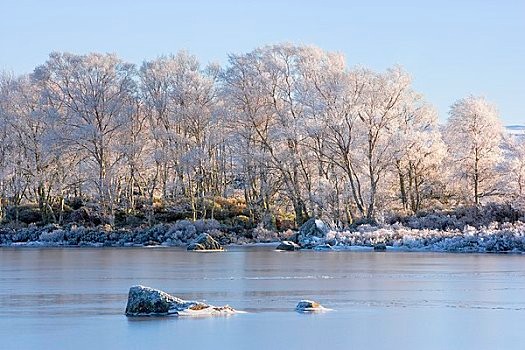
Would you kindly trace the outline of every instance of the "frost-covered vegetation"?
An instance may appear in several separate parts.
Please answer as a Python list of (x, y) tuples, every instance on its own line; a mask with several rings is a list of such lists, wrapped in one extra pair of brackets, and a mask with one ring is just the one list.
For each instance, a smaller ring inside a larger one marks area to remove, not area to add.
[[(313, 216), (354, 237), (360, 224), (382, 224), (398, 222), (418, 233), (427, 230), (463, 231), (466, 225), (489, 227), (493, 220), (451, 218), (462, 210), (480, 211), (488, 202), (513, 203), (511, 211), (521, 207), (525, 170), (525, 146), (502, 131), (496, 107), (481, 97), (460, 98), (452, 107), (446, 126), (438, 126), (436, 110), (412, 86), (410, 75), (397, 65), (381, 73), (361, 67), (348, 68), (342, 55), (312, 47), (282, 44), (258, 48), (248, 53), (230, 55), (227, 65), (201, 67), (196, 57), (186, 52), (146, 61), (138, 67), (110, 54), (86, 54), (54, 53), (30, 74), (20, 76), (2, 75), (0, 81), (0, 220), (14, 243), (23, 241), (128, 244), (154, 242), (177, 245), (186, 243), (202, 232), (209, 232), (222, 242), (280, 241)], [(516, 222), (520, 217), (509, 217), (507, 221)]]
[(494, 224), (487, 227), (478, 228), (467, 226), (462, 230), (413, 229), (396, 224), (377, 227), (366, 225), (361, 226), (357, 231), (332, 231), (323, 239), (317, 240), (312, 247), (322, 247), (326, 244), (332, 248), (347, 248), (352, 246), (367, 247), (374, 247), (381, 246), (401, 249), (455, 252), (525, 252), (525, 223), (498, 225)]
[(320, 219), (309, 219), (298, 231), (290, 230), (280, 232), (269, 230), (259, 226), (251, 230), (239, 230), (212, 220), (199, 220), (194, 222), (187, 220), (181, 220), (171, 224), (158, 224), (151, 227), (144, 227), (113, 229), (108, 225), (93, 227), (70, 225), (63, 227), (53, 224), (40, 227), (35, 225), (20, 229), (0, 228), (0, 245), (47, 246), (146, 246), (151, 245), (174, 246), (185, 246), (208, 234), (221, 245), (277, 242), (284, 241), (277, 248), (283, 250), (311, 249), (320, 250), (347, 249), (368, 247), (377, 250), (391, 249), (460, 252), (525, 252), (525, 225), (521, 212), (514, 210), (510, 206), (492, 205), (480, 210), (465, 208), (452, 212), (445, 212), (400, 218), (396, 222), (372, 225), (368, 224), (354, 225), (344, 229), (332, 229)]
[(153, 246), (157, 245), (170, 246), (185, 246), (193, 242), (204, 233), (208, 234), (221, 245), (276, 242), (291, 237), (294, 233), (290, 230), (280, 232), (267, 230), (259, 226), (252, 230), (242, 229), (222, 224), (215, 220), (198, 220), (194, 222), (186, 220), (181, 220), (170, 224), (159, 224), (149, 227), (133, 227), (114, 229), (109, 225), (101, 225), (93, 227), (78, 226), (74, 224), (62, 226), (55, 224), (50, 224), (43, 226), (31, 225), (25, 228), (16, 228), (6, 227), (0, 228), (0, 245), (8, 246), (12, 245), (37, 246)]

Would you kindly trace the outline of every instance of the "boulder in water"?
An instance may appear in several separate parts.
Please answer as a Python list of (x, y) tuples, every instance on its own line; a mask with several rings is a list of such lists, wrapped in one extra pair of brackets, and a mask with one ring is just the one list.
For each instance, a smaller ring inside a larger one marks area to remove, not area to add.
[(329, 227), (320, 219), (311, 218), (302, 225), (299, 231), (297, 239), (299, 244), (303, 247), (310, 247), (322, 243), (326, 237), (329, 231)]
[(126, 316), (164, 316), (168, 315), (185, 316), (207, 316), (227, 314), (232, 314), (238, 312), (229, 306), (218, 307), (195, 301), (188, 301), (178, 298), (159, 290), (144, 286), (138, 285), (130, 288), (128, 296), (128, 300), (125, 312)]
[(386, 244), (382, 243), (378, 243), (373, 246), (374, 251), (386, 251), (387, 247), (386, 249)]
[(276, 248), (276, 250), (291, 251), (295, 251), (301, 249), (301, 247), (297, 244), (295, 242), (289, 241), (282, 241)]
[(326, 244), (321, 244), (313, 247), (313, 250), (320, 251), (329, 251), (333, 250), (332, 246), (328, 244), (324, 243)]
[(202, 233), (204, 234), (199, 235), (192, 243), (188, 245), (187, 250), (200, 251), (206, 251), (210, 250), (221, 251), (225, 249), (210, 235), (206, 233)]
[(301, 312), (314, 312), (323, 311), (327, 311), (330, 309), (325, 308), (319, 303), (315, 301), (309, 300), (302, 300), (297, 304), (296, 309), (296, 311)]

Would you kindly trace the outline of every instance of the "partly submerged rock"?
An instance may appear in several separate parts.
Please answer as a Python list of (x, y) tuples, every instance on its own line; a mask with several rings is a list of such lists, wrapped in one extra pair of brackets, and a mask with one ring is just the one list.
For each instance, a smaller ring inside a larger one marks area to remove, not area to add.
[(125, 312), (126, 316), (163, 316), (167, 315), (188, 316), (210, 316), (236, 313), (237, 311), (227, 305), (226, 306), (218, 307), (195, 301), (188, 301), (178, 298), (159, 290), (144, 286), (138, 285), (130, 288), (128, 296), (128, 300)]
[(204, 234), (199, 235), (192, 243), (188, 245), (187, 250), (201, 251), (204, 250), (214, 250), (221, 251), (225, 249), (210, 235), (206, 233), (202, 233)]
[(168, 315), (172, 309), (183, 309), (194, 305), (194, 303), (185, 301), (170, 295), (162, 291), (139, 285), (137, 286), (132, 286), (129, 291), (126, 309), (126, 315), (130, 316), (143, 315)]
[(313, 250), (320, 251), (328, 251), (333, 250), (332, 246), (331, 246), (328, 244), (321, 244), (316, 246), (315, 247), (314, 245)]
[(323, 242), (330, 229), (323, 221), (319, 219), (311, 218), (302, 225), (299, 231), (297, 238), (299, 244), (303, 247), (311, 247), (319, 244)]
[(295, 242), (289, 241), (282, 241), (276, 248), (276, 250), (291, 251), (295, 251), (301, 249), (301, 247), (297, 244)]
[(386, 251), (387, 247), (386, 249), (386, 244), (382, 243), (378, 243), (373, 246), (374, 251)]
[(297, 304), (296, 309), (296, 311), (301, 312), (311, 312), (326, 311), (331, 310), (322, 306), (322, 305), (315, 301), (307, 300), (302, 300)]

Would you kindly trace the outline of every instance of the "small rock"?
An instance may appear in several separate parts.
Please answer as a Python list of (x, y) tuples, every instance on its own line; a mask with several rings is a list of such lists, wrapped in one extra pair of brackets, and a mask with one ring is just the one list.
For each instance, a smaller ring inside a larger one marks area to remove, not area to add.
[(208, 234), (204, 233), (200, 235), (189, 245), (188, 244), (187, 250), (199, 251), (206, 250), (214, 250), (221, 251), (225, 249), (212, 237)]
[(378, 243), (380, 244), (375, 244), (373, 248), (374, 248), (374, 251), (386, 251), (386, 244), (382, 243)]
[(315, 301), (307, 300), (302, 300), (297, 304), (296, 309), (296, 311), (301, 312), (306, 312), (325, 311), (329, 309), (324, 308), (321, 304)]
[(276, 248), (276, 250), (291, 251), (295, 251), (301, 249), (301, 247), (297, 244), (295, 242), (289, 241), (282, 241)]
[(326, 251), (333, 250), (332, 246), (331, 246), (328, 244), (321, 244), (317, 246), (314, 246), (313, 250), (320, 251)]

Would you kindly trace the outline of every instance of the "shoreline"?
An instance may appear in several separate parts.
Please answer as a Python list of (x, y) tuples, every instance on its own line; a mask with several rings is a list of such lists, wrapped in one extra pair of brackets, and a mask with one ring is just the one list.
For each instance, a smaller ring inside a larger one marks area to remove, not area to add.
[(113, 230), (107, 227), (62, 227), (55, 225), (17, 229), (0, 228), (0, 247), (27, 248), (50, 248), (54, 247), (71, 248), (145, 248), (186, 247), (195, 240), (198, 235), (207, 233), (223, 247), (246, 247), (261, 246), (276, 247), (281, 241), (293, 241), (300, 250), (327, 251), (424, 252), (487, 253), (525, 253), (525, 222), (518, 222), (477, 228), (466, 225), (463, 230), (444, 230), (421, 228), (410, 228), (400, 224), (373, 226), (363, 225), (352, 231), (331, 230), (319, 219), (313, 225), (303, 227), (298, 231), (277, 232), (266, 230), (239, 233), (222, 227), (196, 230), (194, 226), (189, 224), (159, 225), (147, 228), (129, 228)]
[[(123, 245), (105, 245), (101, 243), (89, 243), (78, 245), (70, 245), (59, 242), (54, 243), (34, 241), (32, 242), (17, 242), (10, 244), (0, 244), (0, 248), (15, 249), (39, 249), (43, 248), (48, 249), (58, 248), (77, 249), (175, 249), (190, 253), (224, 253), (231, 252), (230, 248), (248, 248), (261, 247), (274, 248), (275, 252), (290, 253), (290, 252), (275, 249), (281, 242), (234, 244), (225, 245), (223, 250), (217, 250), (187, 251), (185, 245), (143, 245), (139, 244)], [(519, 250), (486, 251), (482, 250), (453, 250), (433, 249), (430, 246), (418, 248), (409, 248), (402, 246), (386, 246), (385, 250), (377, 251), (371, 246), (356, 245), (354, 246), (334, 246), (329, 249), (322, 247), (304, 248), (296, 251), (321, 253), (328, 252), (351, 252), (374, 253), (438, 253), (465, 254), (490, 254), (507, 255), (505, 254), (520, 255), (525, 254), (525, 251)]]

